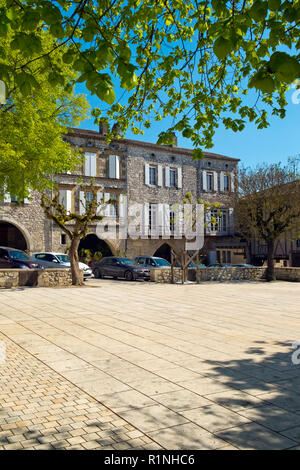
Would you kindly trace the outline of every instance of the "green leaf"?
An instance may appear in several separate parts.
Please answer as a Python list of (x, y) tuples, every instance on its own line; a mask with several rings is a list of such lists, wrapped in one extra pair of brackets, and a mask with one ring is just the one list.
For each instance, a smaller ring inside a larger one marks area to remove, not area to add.
[(266, 1), (256, 0), (250, 9), (249, 12), (250, 17), (254, 19), (255, 21), (259, 23), (265, 20), (266, 17), (268, 12), (268, 4)]
[(259, 71), (251, 78), (248, 84), (249, 88), (256, 88), (256, 89), (261, 91), (264, 93), (273, 93), (275, 89), (275, 82), (271, 75), (266, 75), (263, 71)]
[(200, 160), (204, 158), (204, 155), (202, 149), (198, 148), (196, 149), (194, 149), (192, 153), (193, 155), (192, 159), (195, 160)]
[(220, 38), (217, 38), (214, 44), (213, 48), (214, 52), (218, 58), (218, 59), (222, 60), (223, 59), (232, 51), (233, 47), (233, 46), (232, 42), (228, 39), (227, 39), (222, 36), (218, 37)]
[(278, 11), (280, 8), (281, 4), (281, 0), (269, 0), (268, 3), (269, 9), (272, 11)]
[(275, 52), (271, 57), (269, 62), (269, 66), (273, 73), (275, 73), (276, 77), (288, 84), (293, 82), (295, 80), (300, 77), (300, 65), (298, 60), (294, 57), (284, 52)]

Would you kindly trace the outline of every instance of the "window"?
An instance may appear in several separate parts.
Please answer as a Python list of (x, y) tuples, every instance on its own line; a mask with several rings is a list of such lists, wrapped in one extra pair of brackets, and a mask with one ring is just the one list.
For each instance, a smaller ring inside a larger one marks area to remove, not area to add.
[(85, 176), (89, 176), (94, 177), (97, 175), (97, 155), (94, 153), (86, 152), (85, 155), (85, 163), (84, 168), (85, 172)]
[(154, 167), (149, 167), (149, 184), (152, 185), (156, 185), (156, 168)]
[(224, 175), (224, 191), (229, 191), (229, 177), (228, 175)]
[(110, 203), (108, 204), (107, 211), (107, 215), (111, 217), (117, 217), (118, 215), (118, 196), (115, 194), (110, 194)]
[(176, 170), (174, 169), (170, 169), (170, 187), (176, 187)]
[(61, 245), (66, 245), (66, 234), (62, 233), (61, 236)]
[(300, 248), (300, 240), (299, 238), (296, 242), (297, 249), (298, 248)]
[(109, 155), (109, 178), (118, 179), (120, 179), (120, 156), (118, 155)]
[(211, 212), (211, 231), (214, 232), (226, 232), (227, 228), (227, 215), (226, 210), (222, 210), (216, 209), (212, 211)]
[(212, 191), (213, 189), (213, 174), (211, 173), (207, 173), (207, 189), (208, 191)]
[(170, 211), (170, 231), (173, 232), (175, 231), (175, 213), (174, 211)]
[(11, 203), (18, 203), (20, 199), (18, 196), (12, 195), (11, 196)]
[(92, 193), (87, 192), (86, 195), (86, 206), (88, 207), (89, 204), (93, 202), (94, 196), (94, 194)]

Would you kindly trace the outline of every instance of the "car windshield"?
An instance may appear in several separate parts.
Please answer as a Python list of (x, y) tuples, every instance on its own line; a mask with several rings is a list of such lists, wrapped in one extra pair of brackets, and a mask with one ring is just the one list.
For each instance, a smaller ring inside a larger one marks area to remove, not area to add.
[(69, 256), (65, 254), (60, 254), (62, 255), (56, 255), (56, 256), (60, 261), (64, 263), (66, 262), (70, 262), (70, 260)]
[(159, 258), (155, 258), (155, 261), (158, 266), (170, 266), (169, 262), (163, 259)]
[(9, 254), (10, 258), (15, 259), (29, 259), (29, 256), (24, 253), (25, 252), (17, 251), (9, 251)]
[(129, 265), (133, 265), (134, 263), (134, 261), (130, 259), (126, 258), (119, 258), (119, 261), (124, 264)]

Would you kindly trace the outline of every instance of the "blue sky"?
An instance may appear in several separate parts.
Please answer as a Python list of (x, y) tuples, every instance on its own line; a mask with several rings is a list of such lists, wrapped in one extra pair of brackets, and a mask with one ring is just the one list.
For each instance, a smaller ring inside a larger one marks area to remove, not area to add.
[[(299, 117), (300, 111), (300, 104), (293, 104), (292, 100), (292, 96), (295, 90), (291, 89), (287, 94), (288, 104), (286, 118), (282, 119), (271, 116), (269, 129), (257, 130), (254, 124), (249, 123), (242, 132), (235, 133), (220, 126), (214, 137), (214, 146), (210, 151), (236, 158), (240, 158), (242, 164), (252, 166), (262, 162), (274, 163), (279, 161), (286, 163), (288, 157), (300, 154), (300, 141), (299, 137), (300, 125)], [(154, 121), (150, 129), (146, 129), (144, 136), (136, 136), (130, 131), (127, 132), (126, 137), (151, 142), (156, 142), (159, 133), (170, 125), (170, 121), (168, 119), (158, 122)], [(105, 105), (95, 96), (91, 96), (83, 86), (77, 86), (77, 92), (86, 93), (89, 101), (92, 107), (97, 107), (104, 109)], [(184, 138), (178, 134), (178, 147), (192, 148), (192, 144), (190, 140)], [(87, 129), (97, 130), (97, 126), (93, 122), (92, 118), (81, 123), (80, 127)]]

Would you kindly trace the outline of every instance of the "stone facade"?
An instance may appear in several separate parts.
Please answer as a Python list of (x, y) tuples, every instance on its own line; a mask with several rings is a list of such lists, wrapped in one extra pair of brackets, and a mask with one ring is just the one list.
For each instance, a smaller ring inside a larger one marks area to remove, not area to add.
[[(234, 243), (231, 207), (231, 199), (235, 189), (239, 160), (212, 153), (205, 153), (205, 158), (200, 161), (192, 161), (192, 150), (126, 139), (115, 140), (107, 145), (104, 134), (89, 130), (71, 129), (66, 140), (76, 147), (81, 149), (85, 156), (83, 164), (71, 174), (60, 174), (56, 176), (60, 193), (70, 210), (81, 211), (82, 194), (78, 186), (78, 180), (88, 184), (92, 177), (103, 198), (116, 197), (116, 209), (106, 214), (107, 230), (116, 227), (117, 231), (124, 228), (124, 213), (121, 213), (121, 198), (127, 196), (128, 204), (137, 203), (152, 205), (158, 204), (170, 207), (174, 204), (182, 204), (184, 196), (187, 192), (191, 193), (195, 202), (199, 197), (207, 201), (220, 203), (225, 215), (224, 227), (219, 230), (206, 230), (206, 251), (215, 255), (206, 259), (214, 263), (216, 256), (216, 247), (219, 242), (228, 245)], [(67, 241), (62, 231), (51, 222), (46, 219), (39, 204), (40, 194), (34, 193), (29, 201), (18, 205), (8, 200), (0, 204), (0, 227), (8, 224), (11, 229), (12, 237), (21, 233), (25, 240), (27, 250), (31, 252), (43, 250), (65, 252), (67, 248)], [(186, 240), (177, 238), (171, 234), (168, 238), (161, 235), (136, 239), (117, 237), (113, 240), (109, 239), (105, 240), (113, 255), (124, 255), (132, 257), (143, 254), (153, 255), (165, 242), (177, 252), (183, 248)], [(151, 167), (156, 181), (149, 181), (148, 171)], [(97, 233), (97, 225), (91, 225), (89, 233)], [(9, 243), (8, 230), (6, 226), (7, 243)]]

